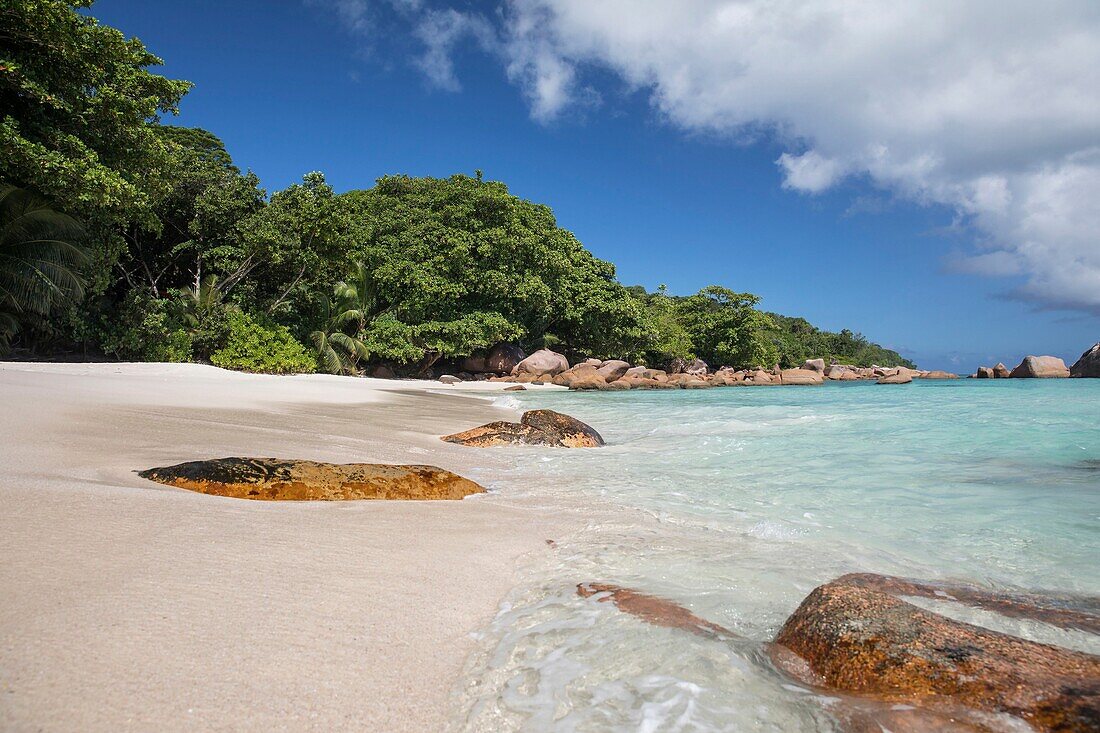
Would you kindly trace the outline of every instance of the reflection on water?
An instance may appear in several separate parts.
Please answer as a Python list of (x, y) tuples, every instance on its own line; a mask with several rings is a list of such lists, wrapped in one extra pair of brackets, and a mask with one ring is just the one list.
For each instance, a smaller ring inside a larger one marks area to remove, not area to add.
[[(866, 384), (827, 385), (819, 388), (757, 388), (593, 394), (543, 393), (503, 397), (518, 406), (558, 408), (600, 429), (610, 445), (597, 451), (516, 448), (511, 470), (472, 477), (506, 495), (530, 495), (598, 505), (588, 530), (559, 542), (554, 565), (532, 570), (484, 635), (464, 692), (462, 730), (831, 730), (827, 703), (772, 670), (759, 650), (813, 586), (848, 572), (873, 572), (921, 578), (966, 580), (997, 588), (1044, 589), (1100, 595), (1100, 380), (1008, 381), (961, 380), (888, 387)], [(721, 643), (655, 627), (574, 594), (576, 582), (609, 581), (668, 597), (746, 637), (747, 642)], [(1095, 640), (1018, 622), (1016, 633), (1094, 651)]]

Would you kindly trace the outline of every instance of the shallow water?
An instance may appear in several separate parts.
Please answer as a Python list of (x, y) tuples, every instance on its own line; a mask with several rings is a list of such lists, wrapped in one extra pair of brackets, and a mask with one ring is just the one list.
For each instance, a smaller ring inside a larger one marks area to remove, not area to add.
[[(547, 407), (574, 415), (599, 429), (609, 444), (600, 450), (516, 449), (508, 471), (472, 477), (502, 494), (593, 505), (593, 522), (578, 536), (560, 540), (553, 566), (530, 572), (481, 640), (482, 651), (472, 663), (463, 700), (462, 730), (602, 731), (749, 730), (832, 730), (829, 703), (773, 671), (761, 649), (811, 588), (847, 572), (872, 572), (928, 579), (956, 579), (996, 588), (1043, 589), (1100, 596), (1100, 380), (958, 380), (895, 386), (845, 383), (805, 388), (758, 388), (600, 393), (539, 392), (498, 398), (519, 408)], [(746, 637), (744, 642), (718, 642), (652, 626), (575, 593), (575, 583), (592, 580), (614, 582), (675, 600)], [(1018, 620), (1002, 630), (1100, 654), (1096, 636)], [(962, 607), (952, 615), (977, 623), (991, 621)]]

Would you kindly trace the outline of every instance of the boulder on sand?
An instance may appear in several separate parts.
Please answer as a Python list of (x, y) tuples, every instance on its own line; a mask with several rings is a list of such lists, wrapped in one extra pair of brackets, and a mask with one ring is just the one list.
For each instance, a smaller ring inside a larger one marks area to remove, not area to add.
[(512, 370), (512, 375), (529, 374), (540, 376), (545, 375), (554, 376), (570, 368), (565, 356), (547, 349), (541, 349), (520, 361)]
[(1010, 374), (1010, 378), (1064, 378), (1070, 376), (1070, 372), (1062, 359), (1052, 356), (1034, 356), (1028, 355)]
[(1073, 365), (1070, 370), (1072, 377), (1087, 378), (1100, 378), (1100, 342), (1099, 342), (1083, 353), (1083, 354)]
[(489, 352), (485, 360), (486, 366), (486, 371), (498, 374), (511, 374), (513, 370), (527, 356), (524, 350), (518, 345), (509, 343), (500, 343), (493, 347)]
[(441, 437), (442, 441), (477, 447), (488, 447), (513, 444), (542, 445), (557, 447), (596, 447), (604, 445), (604, 441), (597, 431), (586, 424), (570, 416), (550, 410), (534, 410), (523, 413), (520, 423), (500, 421), (477, 427), (463, 432)]
[(786, 369), (781, 372), (779, 381), (784, 385), (819, 385), (823, 383), (823, 372), (812, 369)]
[(439, 377), (438, 381), (444, 384), (452, 385), (464, 381), (458, 377), (448, 374), (444, 374)]
[(1010, 372), (1007, 368), (1003, 363), (997, 363), (992, 369), (994, 377), (998, 379), (1009, 378)]
[(386, 499), (441, 499), (456, 500), (475, 493), (482, 493), (486, 490), (474, 482), (434, 466), (373, 464), (366, 463), (338, 464), (299, 460), (231, 457), (188, 462), (166, 467), (148, 469), (139, 473), (141, 477), (167, 485), (213, 495), (245, 499), (279, 501)]

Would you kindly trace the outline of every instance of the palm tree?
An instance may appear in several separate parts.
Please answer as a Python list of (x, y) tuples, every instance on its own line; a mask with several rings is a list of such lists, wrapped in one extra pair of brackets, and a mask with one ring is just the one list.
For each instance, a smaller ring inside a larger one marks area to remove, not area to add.
[(204, 320), (221, 306), (225, 296), (217, 275), (207, 275), (194, 289), (190, 288), (184, 291), (177, 300), (178, 316), (188, 327), (194, 329), (199, 327)]
[(75, 219), (51, 208), (46, 200), (29, 191), (8, 185), (0, 185), (0, 340), (6, 343), (19, 327), (21, 319), (29, 315), (47, 316), (55, 305), (67, 299), (83, 297), (84, 281), (76, 269), (88, 261), (87, 252), (80, 243), (84, 236), (84, 229)]
[[(369, 358), (370, 354), (363, 341), (358, 338), (364, 318), (363, 313), (356, 308), (354, 288), (340, 282), (334, 289), (334, 297), (322, 296), (320, 302), (322, 310), (322, 328), (311, 333), (310, 338), (315, 348), (319, 367), (326, 372), (336, 374), (356, 374), (358, 360)], [(355, 327), (355, 337), (346, 332), (349, 326)]]

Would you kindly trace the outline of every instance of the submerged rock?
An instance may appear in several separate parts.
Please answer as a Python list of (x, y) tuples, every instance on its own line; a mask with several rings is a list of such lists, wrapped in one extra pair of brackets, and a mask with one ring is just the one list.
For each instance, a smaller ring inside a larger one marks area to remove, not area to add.
[[(885, 729), (899, 733), (1016, 730), (1024, 720), (1037, 731), (1079, 733), (1100, 730), (1100, 657), (1021, 639), (957, 621), (907, 603), (896, 596), (917, 596), (962, 602), (1017, 617), (1033, 618), (1076, 628), (1090, 628), (1082, 619), (1097, 610), (1097, 599), (994, 592), (963, 584), (931, 583), (871, 574), (846, 575), (813, 591), (788, 620), (774, 643), (763, 645), (775, 668), (832, 698), (830, 710), (846, 732), (879, 733)], [(692, 613), (674, 602), (613, 584), (581, 583), (577, 594), (613, 604), (620, 610), (652, 624), (721, 640), (738, 639), (737, 635)], [(1087, 609), (1070, 618), (1063, 613), (1074, 608)]]
[(1071, 377), (1077, 377), (1100, 378), (1100, 341), (1082, 354), (1080, 358), (1074, 363), (1070, 369)]
[(1029, 641), (960, 622), (922, 609), (879, 590), (846, 583), (843, 579), (816, 588), (785, 623), (775, 641), (802, 657), (821, 681), (831, 689), (935, 707), (941, 703), (1018, 716), (1040, 731), (1096, 731), (1100, 725), (1100, 657)]
[(1033, 356), (1029, 355), (1008, 375), (1013, 378), (1064, 378), (1070, 376), (1070, 372), (1062, 359), (1052, 356)]
[(461, 499), (474, 493), (483, 493), (485, 489), (472, 481), (435, 466), (374, 464), (366, 463), (339, 464), (269, 458), (230, 457), (190, 462), (138, 472), (141, 477), (167, 485), (213, 495), (247, 499), (281, 501), (387, 499)]
[(538, 445), (557, 447), (598, 447), (604, 445), (604, 441), (597, 431), (586, 424), (570, 416), (550, 410), (534, 410), (523, 413), (520, 424), (501, 420), (458, 433), (441, 437), (442, 441), (475, 447), (490, 447), (515, 444)]
[(582, 583), (577, 586), (578, 595), (587, 598), (596, 596), (597, 602), (611, 602), (622, 611), (658, 626), (685, 630), (694, 634), (722, 638), (736, 638), (736, 635), (724, 628), (699, 617), (687, 609), (671, 601), (615, 585), (600, 583)]

